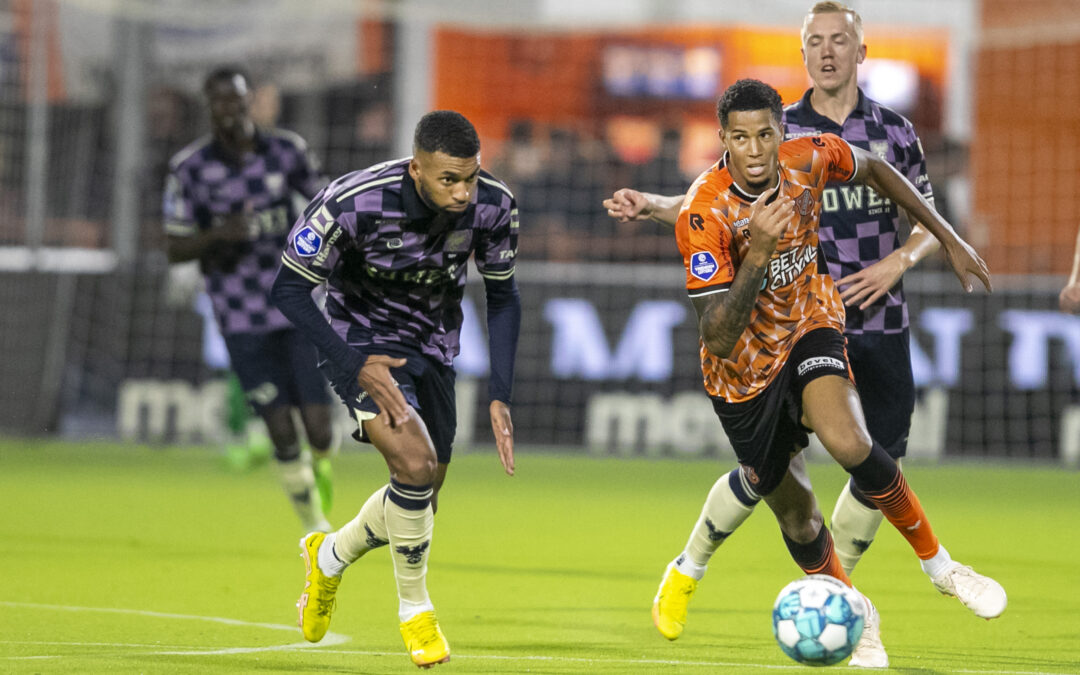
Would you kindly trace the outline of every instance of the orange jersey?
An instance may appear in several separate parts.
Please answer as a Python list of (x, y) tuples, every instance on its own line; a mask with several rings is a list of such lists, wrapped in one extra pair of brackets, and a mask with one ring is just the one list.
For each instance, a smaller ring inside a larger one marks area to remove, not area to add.
[[(779, 149), (780, 190), (794, 199), (797, 221), (783, 233), (770, 260), (764, 283), (752, 310), (750, 322), (734, 348), (734, 361), (709, 354), (702, 341), (700, 350), (705, 389), (709, 395), (734, 403), (751, 399), (764, 389), (784, 366), (793, 345), (804, 333), (827, 326), (843, 332), (845, 310), (835, 283), (818, 260), (818, 233), (822, 192), (828, 181), (848, 181), (855, 175), (856, 163), (851, 146), (834, 134), (826, 134), (783, 142)], [(748, 225), (754, 196), (744, 193), (734, 182), (723, 159), (696, 179), (683, 203), (675, 229), (677, 242), (684, 259), (688, 293), (691, 299), (728, 291), (750, 246)]]

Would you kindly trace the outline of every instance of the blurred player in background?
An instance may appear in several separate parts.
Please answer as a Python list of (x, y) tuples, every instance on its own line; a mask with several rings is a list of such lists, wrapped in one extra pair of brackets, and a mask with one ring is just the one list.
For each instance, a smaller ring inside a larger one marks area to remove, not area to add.
[[(938, 248), (938, 242), (910, 213), (911, 232), (904, 244), (900, 245), (900, 208), (862, 186), (837, 185), (823, 207), (820, 235), (821, 251), (847, 308), (845, 330), (848, 357), (871, 436), (899, 463), (906, 452), (915, 392), (910, 357), (908, 312), (901, 279), (904, 272)], [(785, 140), (830, 132), (892, 164), (932, 205), (933, 196), (920, 140), (910, 122), (898, 113), (866, 97), (857, 83), (857, 67), (866, 57), (861, 16), (839, 2), (821, 2), (810, 8), (802, 27), (802, 58), (814, 85), (800, 100), (784, 109)], [(715, 549), (751, 514), (754, 505), (738, 500), (728, 484), (737, 474), (733, 473), (718, 480), (682, 554), (665, 578), (657, 598), (660, 630), (670, 639), (677, 638), (685, 621), (687, 604)], [(881, 513), (850, 480), (836, 503), (831, 522), (838, 555), (848, 575), (869, 547), (883, 518)], [(683, 199), (621, 190), (604, 204), (619, 219), (650, 218), (673, 225)]]
[[(288, 131), (257, 127), (249, 113), (251, 95), (249, 78), (237, 68), (220, 68), (210, 73), (203, 84), (213, 133), (194, 142), (172, 158), (163, 201), (170, 263), (198, 260), (209, 296), (235, 372), (249, 401), (266, 424), (283, 485), (305, 530), (331, 530), (324, 513), (330, 502), (329, 457), (335, 446), (326, 381), (316, 367), (316, 350), (269, 301), (269, 294), (291, 222), (297, 217), (296, 194), (310, 200), (324, 181), (302, 138)], [(300, 437), (292, 414), (298, 407), (308, 441), (321, 469), (320, 491), (310, 456), (301, 452)]]
[[(454, 111), (436, 111), (423, 116), (414, 131), (414, 157), (386, 162), (336, 179), (313, 200), (292, 230), (272, 295), (277, 306), (316, 343), (332, 385), (358, 422), (356, 439), (371, 442), (386, 460), (391, 481), (374, 492), (351, 522), (332, 534), (311, 533), (300, 541), (307, 570), (305, 588), (297, 604), (304, 638), (317, 643), (327, 632), (342, 571), (372, 549), (389, 544), (398, 588), (400, 631), (414, 664), (424, 667), (449, 660), (450, 652), (426, 588), (426, 571), (438, 494), (450, 462), (456, 422), (453, 358), (458, 352), (467, 264), (471, 254), (485, 285), (491, 368), (489, 411), (499, 457), (507, 474), (514, 475), (513, 432), (509, 406), (521, 307), (514, 275), (518, 231), (517, 206), (507, 187), (480, 168), (480, 142), (472, 123)], [(325, 316), (310, 298), (313, 288), (327, 285)]]
[[(726, 90), (717, 106), (725, 155), (694, 182), (680, 210), (674, 233), (686, 268), (687, 290), (699, 318), (704, 384), (741, 466), (723, 479), (742, 505), (764, 500), (776, 515), (791, 556), (807, 574), (826, 573), (850, 584), (812, 493), (804, 462), (791, 460), (808, 444), (808, 432), (815, 432), (828, 452), (850, 475), (855, 486), (905, 537), (920, 559), (922, 568), (940, 592), (957, 597), (979, 617), (994, 618), (1004, 610), (1007, 597), (999, 584), (952, 560), (933, 532), (928, 519), (894, 459), (869, 435), (847, 360), (843, 299), (819, 255), (819, 225), (826, 182), (868, 186), (914, 214), (944, 246), (944, 254), (966, 290), (970, 292), (969, 273), (991, 286), (984, 262), (931, 207), (915, 186), (878, 155), (852, 146), (834, 134), (813, 135), (783, 142), (780, 94), (757, 80), (740, 80)], [(885, 667), (888, 660), (880, 640), (878, 614), (870, 605), (865, 631), (852, 658), (857, 665)], [(683, 561), (681, 556), (668, 567), (667, 577)]]
[(1076, 245), (1074, 252), (1074, 257), (1070, 276), (1067, 283), (1059, 295), (1059, 305), (1062, 312), (1073, 314), (1080, 314), (1080, 231), (1078, 231)]

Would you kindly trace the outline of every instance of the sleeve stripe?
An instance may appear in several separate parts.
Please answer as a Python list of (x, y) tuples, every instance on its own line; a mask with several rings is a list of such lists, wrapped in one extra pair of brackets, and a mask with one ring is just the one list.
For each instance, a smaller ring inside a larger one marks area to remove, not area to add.
[(401, 174), (389, 177), (375, 180), (362, 184), (343, 194), (336, 199), (337, 203), (341, 203), (360, 192), (397, 181), (399, 183), (402, 179)]
[(488, 272), (480, 271), (480, 275), (485, 278), (495, 280), (503, 280), (511, 278), (514, 274), (515, 269), (513, 268), (503, 272)]
[(479, 180), (486, 184), (490, 185), (500, 190), (506, 194), (513, 199), (514, 197), (511, 191), (504, 185), (498, 181), (483, 177), (484, 176), (479, 176)]
[(702, 297), (718, 293), (727, 292), (730, 288), (730, 284), (724, 284), (721, 286), (713, 286), (700, 289), (688, 289), (688, 296), (692, 298)]
[(282, 263), (310, 281), (319, 284), (325, 283), (327, 279), (326, 277), (322, 277), (299, 264), (295, 262), (285, 255), (282, 255)]
[(182, 236), (188, 236), (193, 234), (197, 231), (197, 227), (195, 223), (187, 223), (176, 221), (171, 221), (165, 223), (165, 231), (167, 235)]

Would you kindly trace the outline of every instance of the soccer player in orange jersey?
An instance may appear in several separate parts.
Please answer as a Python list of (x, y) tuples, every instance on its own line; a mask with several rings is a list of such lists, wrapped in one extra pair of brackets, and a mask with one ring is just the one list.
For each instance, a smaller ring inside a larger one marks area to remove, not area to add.
[[(840, 563), (810, 487), (804, 463), (791, 461), (805, 446), (812, 431), (852, 480), (909, 542), (935, 586), (945, 594), (955, 595), (979, 617), (994, 618), (1004, 610), (1007, 598), (1000, 584), (953, 561), (934, 533), (918, 501), (894, 460), (870, 438), (848, 367), (843, 331), (845, 311), (838, 289), (819, 260), (818, 241), (822, 190), (829, 181), (855, 181), (866, 185), (910, 211), (941, 243), (946, 257), (967, 292), (972, 290), (971, 274), (991, 288), (985, 263), (931, 207), (911, 184), (885, 161), (829, 133), (782, 142), (781, 100), (774, 88), (755, 80), (740, 80), (726, 90), (716, 105), (726, 155), (694, 182), (681, 208), (674, 230), (686, 270), (687, 290), (698, 316), (704, 385), (740, 462), (740, 471), (733, 473), (732, 489), (743, 502), (765, 501), (775, 514), (792, 557), (806, 573), (826, 573), (851, 584)], [(696, 581), (669, 566), (661, 592), (693, 592)], [(866, 632), (879, 646), (877, 613), (871, 610)], [(669, 638), (677, 637), (682, 625), (662, 626), (653, 608), (658, 627)]]

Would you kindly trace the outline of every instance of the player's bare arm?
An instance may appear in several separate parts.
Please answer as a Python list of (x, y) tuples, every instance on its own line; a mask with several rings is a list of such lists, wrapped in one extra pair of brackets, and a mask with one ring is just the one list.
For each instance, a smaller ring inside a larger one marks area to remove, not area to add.
[(509, 407), (504, 401), (494, 400), (488, 405), (492, 428), (500, 461), (508, 475), (514, 475), (513, 436), (513, 425)]
[(940, 243), (924, 226), (909, 215), (909, 220), (913, 223), (910, 235), (902, 246), (884, 258), (854, 273), (841, 278), (837, 283), (844, 303), (849, 306), (858, 305), (861, 311), (872, 305), (897, 284), (905, 272), (923, 259), (940, 248)]
[(616, 219), (620, 222), (651, 220), (670, 227), (674, 227), (685, 195), (666, 196), (642, 192), (629, 188), (624, 188), (615, 192), (610, 198), (603, 201), (603, 205), (609, 216)]
[(766, 205), (767, 199), (775, 192), (775, 188), (762, 194), (756, 201), (749, 223), (751, 245), (746, 256), (741, 262), (730, 289), (726, 292), (693, 299), (694, 305), (699, 317), (699, 331), (706, 347), (711, 353), (721, 358), (728, 358), (748, 324), (771, 258), (781, 234), (793, 222), (795, 215), (793, 200), (785, 194)]
[(865, 184), (904, 208), (936, 238), (942, 243), (946, 257), (965, 290), (970, 293), (973, 286), (967, 275), (972, 274), (981, 280), (988, 291), (993, 290), (986, 264), (970, 245), (965, 242), (905, 177), (887, 162), (874, 154), (852, 146), (858, 167), (854, 180)]

